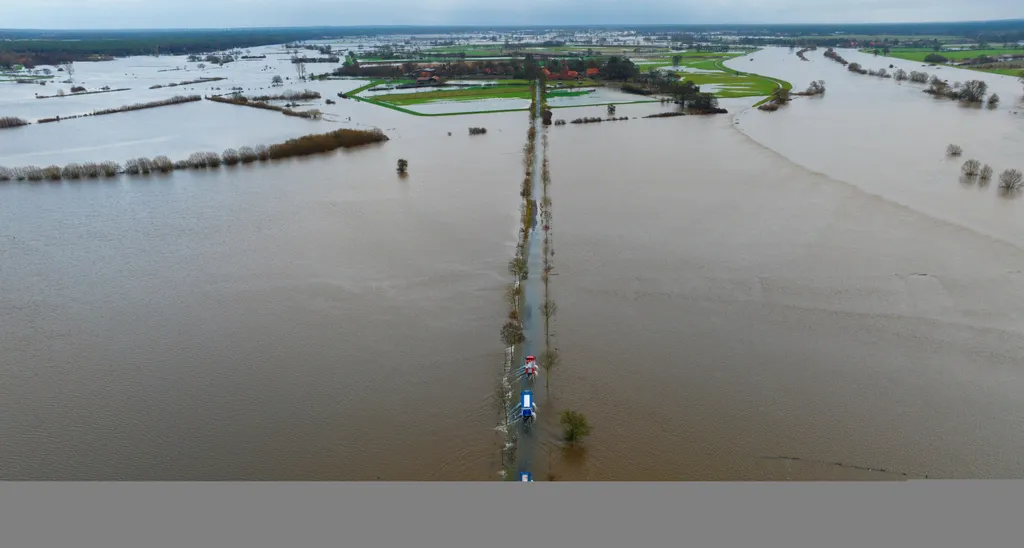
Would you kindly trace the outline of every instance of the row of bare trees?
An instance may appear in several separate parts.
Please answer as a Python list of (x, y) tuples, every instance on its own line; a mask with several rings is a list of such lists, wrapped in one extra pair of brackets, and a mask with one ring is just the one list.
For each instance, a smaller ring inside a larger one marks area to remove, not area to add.
[[(983, 164), (975, 159), (968, 159), (961, 167), (961, 171), (964, 177), (968, 181), (972, 181), (978, 178), (984, 185), (991, 179), (994, 173), (994, 169), (989, 164)], [(1018, 169), (1007, 169), (1002, 172), (999, 179), (1000, 181), (999, 188), (1005, 191), (1017, 191), (1024, 187), (1024, 175)], [(949, 144), (946, 150), (947, 155), (951, 157), (960, 157), (963, 153), (963, 148), (955, 144)]]
[(29, 125), (29, 122), (23, 119), (16, 117), (0, 117), (0, 129), (18, 127), (22, 126)]
[(166, 156), (128, 159), (123, 166), (111, 161), (100, 163), (70, 163), (63, 167), (54, 165), (46, 167), (29, 166), (17, 168), (0, 167), (0, 181), (26, 181), (95, 179), (101, 177), (114, 177), (120, 174), (137, 175), (146, 175), (154, 173), (167, 173), (177, 170), (215, 168), (225, 165), (244, 164), (332, 151), (341, 148), (347, 148), (389, 140), (380, 129), (364, 130), (341, 129), (330, 133), (306, 136), (270, 146), (260, 145), (253, 147), (230, 148), (219, 154), (215, 152), (195, 152), (186, 159), (174, 162)]
[(517, 346), (525, 342), (525, 337), (521, 311), (523, 292), (523, 284), (529, 276), (527, 253), (529, 242), (529, 235), (533, 212), (532, 185), (532, 173), (534, 162), (536, 131), (533, 125), (536, 109), (535, 100), (531, 102), (530, 113), (531, 123), (523, 149), (524, 177), (522, 182), (520, 195), (522, 200), (520, 207), (521, 219), (518, 240), (514, 257), (508, 262), (508, 272), (514, 278), (507, 288), (505, 295), (509, 302), (510, 309), (507, 317), (500, 330), (501, 341), (506, 350), (506, 358), (498, 389), (499, 400), (501, 404), (502, 422), (506, 436), (502, 452), (502, 462), (507, 476), (511, 474), (509, 468), (515, 464), (518, 437), (516, 429), (510, 427), (509, 416), (513, 408), (512, 391), (513, 374), (516, 369), (512, 364)]
[(263, 102), (267, 101), (284, 100), (292, 101), (317, 99), (321, 98), (321, 93), (307, 89), (302, 91), (287, 91), (283, 93), (275, 95), (266, 95), (249, 98), (249, 100), (254, 101)]
[(302, 111), (297, 111), (290, 108), (273, 105), (265, 102), (250, 100), (240, 94), (236, 93), (229, 96), (209, 96), (205, 98), (214, 102), (230, 104), (279, 112), (287, 116), (299, 117), (308, 119), (317, 120), (322, 119), (323, 113), (317, 109), (313, 109)]
[(574, 119), (569, 123), (576, 124), (580, 124), (597, 123), (609, 121), (624, 121), (629, 119), (628, 116), (624, 116), (620, 117), (611, 117), (607, 118), (595, 117), (585, 117)]
[(188, 96), (176, 96), (166, 99), (143, 103), (139, 103), (113, 108), (97, 110), (91, 113), (92, 116), (96, 116), (133, 111), (192, 102), (200, 101), (202, 97), (198, 95), (190, 95)]
[[(951, 85), (947, 82), (942, 80), (937, 77), (932, 77), (929, 83), (929, 87), (925, 92), (937, 97), (943, 97), (954, 100), (958, 100), (963, 102), (979, 104), (985, 102), (988, 87), (987, 83), (981, 80), (969, 80), (965, 82), (956, 82)], [(998, 94), (992, 94), (987, 100), (989, 108), (995, 108), (998, 104), (1000, 100)]]
[[(952, 85), (936, 76), (929, 77), (927, 73), (916, 71), (907, 72), (903, 69), (897, 69), (890, 74), (885, 68), (866, 70), (858, 63), (849, 63), (847, 67), (849, 71), (884, 78), (890, 78), (897, 82), (910, 81), (916, 83), (929, 83), (929, 87), (923, 91), (937, 97), (942, 97), (967, 103), (980, 104), (986, 102), (988, 84), (982, 80), (969, 80), (965, 82), (956, 82)], [(996, 93), (988, 97), (987, 103), (989, 108), (995, 108), (1001, 100)]]

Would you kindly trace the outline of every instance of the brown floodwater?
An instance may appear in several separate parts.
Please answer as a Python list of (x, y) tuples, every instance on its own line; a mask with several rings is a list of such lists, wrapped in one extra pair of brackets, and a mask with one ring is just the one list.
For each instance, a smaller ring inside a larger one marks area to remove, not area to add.
[[(810, 172), (732, 128), (731, 116), (658, 119), (554, 128), (550, 135), (556, 278), (551, 290), (558, 305), (557, 342), (565, 364), (553, 376), (549, 406), (584, 411), (595, 429), (582, 454), (551, 451), (552, 472), (561, 480), (636, 480), (899, 479), (903, 477), (1018, 478), (1024, 469), (1024, 337), (1024, 252), (1014, 245), (866, 192), (852, 184)], [(797, 102), (770, 119), (783, 128), (793, 118), (815, 116)], [(1024, 203), (971, 192), (957, 200), (982, 199), (1018, 211)], [(1008, 238), (1014, 236), (1015, 220), (1003, 227)], [(900, 146), (879, 136), (877, 147)], [(956, 178), (943, 183), (961, 192)], [(813, 133), (800, 143), (813, 147)]]
[[(339, 100), (324, 123), (287, 120), (277, 114), (204, 103), (4, 131), (2, 165), (114, 159), (254, 144), (345, 126), (383, 127), (393, 140), (381, 145), (273, 164), (109, 181), (0, 185), (0, 479), (497, 480), (500, 466), (495, 390), (504, 356), (498, 334), (508, 308), (503, 298), (518, 225), (526, 112), (463, 117), (415, 117), (363, 103)], [(995, 111), (965, 109), (891, 82), (851, 74), (819, 55), (804, 65), (785, 50), (766, 50), (731, 66), (788, 79), (798, 88), (819, 77), (829, 82), (826, 98), (801, 99), (773, 114), (745, 110), (753, 100), (727, 102), (731, 114), (549, 127), (555, 273), (549, 286), (559, 309), (552, 330), (564, 363), (553, 374), (531, 460), (535, 478), (614, 480), (900, 479), (904, 477), (1011, 478), (1024, 471), (1024, 300), (1023, 201), (957, 178), (960, 163), (942, 155), (948, 141), (999, 170), (1014, 166), (1024, 124), (1007, 82), (996, 79), (1004, 105)], [(554, 442), (558, 410), (584, 411), (595, 429), (581, 450), (562, 452)], [(659, 105), (621, 105), (617, 115), (639, 116), (669, 108)], [(556, 111), (556, 118), (601, 115), (597, 107)], [(324, 83), (325, 96), (357, 86), (357, 82)], [(43, 100), (30, 108), (89, 108)], [(410, 161), (409, 177), (395, 176), (397, 158)], [(486, 136), (466, 136), (467, 126), (486, 126)], [(251, 68), (253, 86), (270, 75)]]
[[(0, 430), (0, 479), (222, 480), (227, 479), (495, 479), (500, 468), (493, 390), (501, 370), (500, 326), (507, 311), (503, 296), (516, 239), (522, 146), (529, 118), (523, 113), (489, 115), (487, 136), (468, 137), (466, 119), (408, 117), (387, 143), (324, 156), (202, 173), (105, 181), (0, 185)], [(399, 179), (394, 166), (398, 157), (409, 159), (410, 175)]]

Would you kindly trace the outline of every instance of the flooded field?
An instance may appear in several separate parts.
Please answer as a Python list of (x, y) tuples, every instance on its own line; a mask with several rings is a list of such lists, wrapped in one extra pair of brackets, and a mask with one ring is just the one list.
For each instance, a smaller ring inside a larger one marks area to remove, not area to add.
[[(945, 67), (928, 67), (916, 62), (873, 56), (846, 49), (839, 52), (848, 62), (858, 62), (866, 69), (922, 71), (946, 80), (951, 84), (974, 79), (986, 81), (990, 93), (997, 93), (1002, 99), (997, 109), (974, 106), (962, 106), (955, 101), (934, 98), (922, 91), (925, 85), (855, 74), (823, 56), (823, 50), (807, 53), (809, 62), (801, 61), (785, 49), (769, 49), (753, 54), (753, 61), (742, 58), (725, 62), (731, 68), (769, 74), (790, 81), (796, 90), (805, 88), (812, 80), (823, 79), (828, 83), (826, 97), (798, 99), (789, 108), (773, 113), (748, 111), (738, 116), (738, 128), (760, 143), (808, 169), (854, 185), (867, 192), (1016, 245), (1024, 245), (1024, 217), (1017, 202), (999, 197), (996, 180), (986, 188), (959, 184), (960, 166), (970, 157), (993, 166), (997, 174), (1008, 168), (1024, 169), (1024, 92), (1020, 83), (1012, 77)], [(945, 149), (950, 143), (962, 146), (965, 154), (959, 158), (946, 158)]]
[[(551, 385), (555, 406), (583, 410), (596, 427), (583, 455), (555, 456), (553, 471), (560, 479), (647, 480), (899, 479), (904, 477), (1011, 478), (1021, 476), (1024, 407), (1018, 395), (1024, 387), (1024, 315), (1024, 254), (1018, 245), (1024, 202), (999, 196), (995, 189), (963, 188), (957, 179), (959, 166), (943, 159), (945, 143), (959, 142), (996, 166), (1010, 164), (1006, 139), (1019, 141), (1024, 125), (1005, 110), (974, 112), (892, 83), (831, 70), (832, 61), (783, 60), (778, 52), (764, 52), (749, 65), (794, 82), (822, 77), (830, 85), (824, 99), (800, 99), (776, 113), (747, 112), (738, 116), (740, 131), (732, 131), (730, 117), (693, 117), (559, 128), (551, 134), (552, 189), (559, 232), (557, 259), (558, 342), (565, 365)], [(992, 236), (952, 220), (973, 219), (963, 212), (981, 217)], [(592, 155), (595, 149), (628, 151), (629, 159)], [(655, 106), (622, 106), (618, 112), (633, 115)], [(772, 149), (823, 173), (812, 173)], [(857, 103), (861, 92), (877, 99)], [(948, 215), (933, 215), (938, 203)]]
[[(508, 310), (503, 295), (516, 240), (526, 112), (423, 118), (335, 96), (370, 83), (367, 79), (269, 85), (273, 75), (296, 78), (280, 48), (251, 48), (269, 57), (200, 71), (156, 72), (185, 63), (179, 58), (127, 59), (114, 66), (76, 63), (75, 82), (133, 90), (81, 97), (32, 99), (56, 86), (0, 84), (0, 114), (35, 119), (236, 86), (268, 93), (311, 88), (324, 96), (303, 106), (325, 111), (325, 120), (311, 121), (234, 105), (195, 103), (0, 131), (0, 166), (114, 160), (252, 145), (345, 127), (380, 127), (392, 141), (316, 157), (195, 173), (89, 182), (0, 184), (0, 432), (0, 479), (198, 479), (490, 480), (500, 468), (494, 394), (503, 354), (498, 332)], [(958, 181), (959, 165), (972, 156), (1000, 170), (1015, 166), (1024, 134), (1019, 85), (994, 75), (958, 72), (949, 79), (985, 78), (1004, 100), (996, 111), (965, 108), (921, 93), (919, 86), (857, 75), (811, 51), (806, 63), (783, 49), (727, 61), (727, 66), (791, 81), (798, 90), (816, 78), (829, 83), (825, 98), (800, 99), (772, 114), (747, 109), (757, 98), (722, 101), (731, 114), (549, 127), (552, 207), (558, 230), (551, 290), (558, 307), (553, 333), (563, 360), (546, 395), (533, 476), (572, 480), (863, 479), (1019, 477), (1024, 457), (1024, 371), (1023, 201)], [(595, 428), (583, 451), (562, 454), (553, 444), (558, 409), (582, 410)], [(870, 68), (918, 64), (843, 51), (844, 57)], [(155, 84), (223, 74), (229, 79), (199, 86), (149, 90)], [(617, 116), (637, 117), (672, 109), (668, 104), (619, 105)], [(604, 106), (556, 110), (556, 119), (605, 115)], [(966, 149), (958, 162), (943, 155), (951, 141)], [(469, 110), (463, 101), (415, 107)], [(409, 176), (394, 174), (398, 158), (409, 160)], [(581, 97), (552, 98), (551, 106), (566, 106)], [(487, 135), (467, 136), (468, 126), (487, 127)], [(317, 74), (334, 65), (308, 65)]]
[[(1, 478), (18, 479), (493, 479), (499, 469), (492, 393), (501, 358), (498, 331), (505, 313), (506, 263), (515, 244), (522, 138), (529, 120), (518, 113), (490, 115), (491, 130), (483, 139), (466, 135), (466, 118), (421, 119), (367, 104), (342, 102), (354, 120), (387, 129), (391, 142), (305, 159), (195, 173), (104, 181), (0, 185), (0, 379)], [(254, 138), (249, 125), (230, 127), (231, 119), (261, 118), (281, 132), (287, 117), (244, 108), (202, 104), (204, 108), (225, 107), (222, 138), (233, 142)], [(179, 108), (171, 107), (76, 121), (85, 132), (100, 132), (108, 122), (140, 120)], [(396, 177), (395, 160), (402, 157), (411, 163), (408, 177)], [(54, 155), (63, 151), (56, 135), (47, 145)], [(128, 151), (125, 144), (104, 157)], [(167, 148), (151, 145), (149, 155)]]

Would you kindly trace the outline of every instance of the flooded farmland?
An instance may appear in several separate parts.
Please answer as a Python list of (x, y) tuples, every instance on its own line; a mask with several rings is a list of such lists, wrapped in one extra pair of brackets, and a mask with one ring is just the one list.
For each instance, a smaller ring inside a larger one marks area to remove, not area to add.
[[(265, 165), (96, 182), (0, 183), (0, 462), (2, 479), (162, 479), (489, 480), (499, 470), (493, 394), (503, 354), (498, 334), (507, 309), (502, 296), (516, 239), (526, 112), (422, 118), (361, 102), (338, 100), (318, 122), (270, 112), (205, 102), (0, 131), (0, 166), (171, 155), (272, 142), (340, 127), (380, 127), (392, 140), (384, 144)], [(544, 409), (583, 411), (595, 428), (583, 451), (562, 454), (548, 441), (533, 458), (538, 478), (613, 480), (899, 479), (903, 477), (1019, 478), (1024, 456), (1023, 340), (1024, 256), (1019, 239), (1022, 201), (958, 182), (959, 163), (972, 156), (1001, 170), (1012, 166), (1024, 126), (1014, 113), (1021, 88), (997, 83), (1005, 104), (995, 111), (965, 109), (893, 82), (853, 74), (817, 53), (804, 63), (785, 50), (767, 50), (727, 63), (735, 68), (786, 79), (799, 88), (814, 78), (829, 82), (825, 98), (799, 99), (773, 114), (745, 110), (754, 100), (726, 101), (730, 114), (550, 127), (551, 191), (558, 230), (552, 295), (559, 307), (553, 332), (564, 363), (553, 374)], [(158, 76), (149, 71), (140, 90), (61, 99), (31, 99), (50, 86), (0, 86), (1, 114), (35, 119), (208, 90), (148, 90)], [(267, 57), (211, 86), (264, 87), (289, 64), (263, 72)], [(346, 80), (285, 85), (286, 89), (315, 89), (327, 99), (370, 82)], [(80, 64), (75, 80), (124, 88), (99, 65)], [(618, 115), (641, 116), (671, 107), (620, 104)], [(556, 110), (556, 117), (600, 116), (604, 106)], [(950, 141), (964, 146), (965, 158), (950, 162), (942, 152)], [(553, 438), (555, 413), (545, 411), (541, 427)], [(407, 178), (394, 174), (398, 157), (410, 161)], [(467, 136), (468, 126), (485, 126), (486, 136)], [(142, 60), (119, 60), (116, 74)], [(167, 72), (166, 81), (186, 80), (182, 72)], [(152, 59), (173, 69), (181, 60)]]

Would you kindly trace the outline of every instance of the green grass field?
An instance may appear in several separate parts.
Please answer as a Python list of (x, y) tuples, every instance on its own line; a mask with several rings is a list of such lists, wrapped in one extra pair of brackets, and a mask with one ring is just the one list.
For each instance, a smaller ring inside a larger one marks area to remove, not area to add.
[[(373, 99), (377, 102), (405, 106), (428, 103), (438, 101), (471, 101), (489, 99), (531, 99), (530, 85), (494, 85), (448, 90), (442, 90), (413, 93), (398, 93), (374, 96)], [(569, 89), (553, 89), (547, 92), (547, 97), (569, 97), (586, 95), (588, 92)]]
[[(895, 48), (890, 51), (889, 57), (925, 63), (925, 58), (933, 52), (953, 61), (975, 58), (984, 55), (995, 57), (1008, 54), (1024, 55), (1024, 49), (993, 49), (935, 52), (931, 49), (919, 48)], [(1024, 68), (990, 68), (958, 67), (963, 69), (1013, 76), (1020, 76)], [(873, 53), (872, 49), (862, 49), (862, 53)]]
[[(780, 87), (789, 89), (793, 88), (788, 82), (760, 75), (733, 70), (724, 66), (724, 61), (744, 55), (739, 53), (715, 53), (694, 52), (681, 54), (683, 58), (678, 65), (694, 69), (713, 72), (694, 73), (679, 71), (672, 71), (676, 75), (697, 85), (716, 85), (715, 96), (721, 98), (735, 98), (767, 96)], [(658, 64), (640, 65), (645, 70), (673, 66), (671, 55), (659, 59)]]
[(529, 86), (511, 85), (509, 86), (483, 86), (479, 87), (411, 93), (399, 93), (373, 96), (375, 101), (397, 105), (412, 105), (444, 100), (449, 101), (467, 101), (489, 99), (529, 99)]
[[(894, 57), (907, 60), (924, 62), (925, 57), (932, 53), (936, 53), (950, 60), (960, 60), (974, 58), (984, 55), (995, 57), (1008, 54), (1013, 54), (1024, 55), (1024, 49), (992, 49), (976, 50), (954, 51), (945, 51), (935, 52), (931, 49), (917, 48), (895, 48), (890, 51), (889, 57)], [(868, 53), (872, 53), (873, 49), (865, 49), (861, 52)]]

